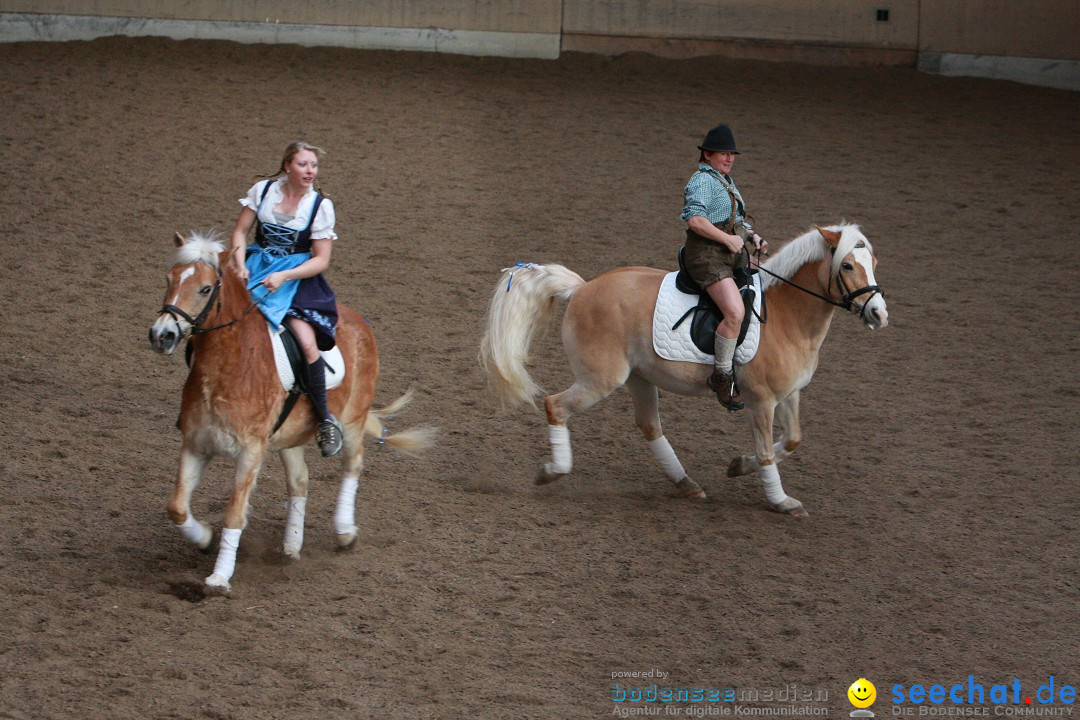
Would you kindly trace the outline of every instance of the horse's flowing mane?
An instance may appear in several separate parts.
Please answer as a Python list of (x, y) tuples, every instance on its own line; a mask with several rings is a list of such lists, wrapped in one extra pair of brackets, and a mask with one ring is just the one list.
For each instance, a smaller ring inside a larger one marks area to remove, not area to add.
[[(775, 255), (763, 265), (764, 269), (788, 281), (804, 264), (823, 260), (829, 256), (829, 247), (820, 232), (815, 228), (789, 242)], [(864, 243), (869, 251), (874, 252), (869, 242), (862, 233), (858, 224), (829, 225), (825, 229), (840, 233), (841, 237), (837, 250), (833, 256), (831, 274), (836, 275), (839, 271), (839, 266), (845, 256), (849, 254), (860, 241)], [(766, 273), (762, 279), (762, 291), (781, 281)]]
[(225, 249), (221, 233), (217, 231), (212, 231), (207, 233), (193, 232), (185, 243), (177, 249), (173, 259), (173, 265), (188, 264), (200, 261), (205, 262), (217, 268), (219, 256)]

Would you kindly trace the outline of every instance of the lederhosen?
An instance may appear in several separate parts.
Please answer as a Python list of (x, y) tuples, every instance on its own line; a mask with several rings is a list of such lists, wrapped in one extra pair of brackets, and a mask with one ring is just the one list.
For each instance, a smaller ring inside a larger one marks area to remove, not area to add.
[[(336, 296), (321, 272), (320, 274), (300, 280), (287, 316), (295, 317), (309, 323), (315, 331), (317, 348), (322, 351), (331, 350), (335, 344), (336, 327), (338, 318)], [(275, 255), (310, 253), (312, 226), (324, 197), (317, 192), (306, 228), (297, 231), (282, 225), (261, 222), (256, 211), (256, 224), (255, 243), (265, 251)], [(259, 201), (260, 210), (273, 181), (266, 182)]]
[[(704, 288), (728, 277), (733, 277), (733, 270), (745, 266), (747, 254), (740, 251), (736, 253), (731, 251), (725, 246), (702, 236), (688, 228), (686, 232), (686, 240), (683, 260), (686, 268), (692, 279)], [(715, 227), (726, 233), (741, 236), (746, 242), (745, 231), (741, 222), (737, 223), (738, 211), (741, 206), (743, 218), (747, 217), (745, 205), (738, 197), (729, 183), (712, 176), (720, 182), (728, 193), (731, 201), (731, 216), (723, 223), (713, 223)]]

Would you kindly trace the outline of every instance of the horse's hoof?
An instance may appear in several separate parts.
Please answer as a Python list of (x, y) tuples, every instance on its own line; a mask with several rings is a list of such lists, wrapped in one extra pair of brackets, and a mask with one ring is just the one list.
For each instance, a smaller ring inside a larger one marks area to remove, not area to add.
[(687, 475), (681, 480), (674, 484), (679, 497), (691, 499), (706, 499), (706, 494), (700, 486)]
[(300, 560), (301, 547), (297, 546), (285, 546), (283, 549), (283, 553), (286, 559), (291, 560)]
[(545, 485), (560, 480), (568, 475), (569, 473), (551, 471), (549, 463), (540, 469), (536, 477), (535, 482), (536, 485)]
[(208, 596), (228, 596), (231, 592), (231, 586), (228, 579), (227, 579), (215, 573), (206, 578), (205, 583), (205, 594)]
[(336, 538), (339, 550), (345, 550), (354, 546), (358, 537), (357, 532), (358, 528), (354, 527), (351, 531), (343, 533), (337, 533)]
[(746, 463), (743, 460), (743, 456), (736, 456), (731, 462), (727, 470), (727, 477), (733, 478), (743, 476), (752, 472), (752, 468), (748, 468)]
[(808, 517), (809, 515), (801, 502), (792, 497), (788, 496), (784, 501), (773, 506), (775, 511), (795, 517)]

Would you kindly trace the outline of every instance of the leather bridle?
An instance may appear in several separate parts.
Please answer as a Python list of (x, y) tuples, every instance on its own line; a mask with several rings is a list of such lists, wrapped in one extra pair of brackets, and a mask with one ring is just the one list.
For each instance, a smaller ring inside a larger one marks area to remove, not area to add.
[[(857, 312), (862, 320), (867, 321), (865, 314), (868, 305), (875, 295), (881, 294), (884, 298), (884, 291), (877, 285), (870, 285), (854, 290), (848, 290), (844, 285), (839, 273), (834, 276), (830, 273), (829, 288), (830, 292), (835, 279), (841, 297), (839, 301), (829, 296), (818, 293), (791, 281), (764, 268), (760, 263), (760, 252), (756, 252), (754, 257), (758, 262), (757, 268), (769, 275), (804, 292), (820, 299), (830, 304), (848, 311)], [(856, 305), (854, 301), (858, 297), (868, 293), (871, 295), (860, 305)], [(866, 247), (864, 242), (858, 242), (853, 249)], [(747, 255), (749, 262), (749, 249), (743, 248)]]
[[(221, 307), (220, 294), (222, 278), (220, 269), (213, 265), (216, 275), (216, 280), (207, 302), (197, 316), (193, 317), (181, 308), (171, 304), (165, 304), (161, 309), (161, 314), (168, 314), (179, 324), (179, 318), (183, 318), (190, 326), (190, 333), (194, 335), (206, 334), (212, 331), (228, 327), (238, 322), (246, 316), (258, 304), (254, 301), (240, 316), (228, 322), (206, 328), (201, 327), (216, 304), (218, 311)], [(201, 260), (197, 262), (206, 262)]]

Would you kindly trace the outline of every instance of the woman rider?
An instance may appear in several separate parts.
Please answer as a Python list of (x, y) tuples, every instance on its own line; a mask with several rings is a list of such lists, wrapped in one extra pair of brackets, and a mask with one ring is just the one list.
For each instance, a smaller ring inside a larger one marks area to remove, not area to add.
[[(334, 348), (337, 319), (337, 308), (334, 293), (322, 274), (328, 267), (336, 234), (333, 203), (317, 191), (318, 159), (324, 152), (319, 148), (298, 140), (287, 147), (279, 170), (266, 180), (257, 182), (239, 202), (243, 207), (231, 236), (234, 266), (240, 277), (247, 281), (252, 297), (273, 327), (280, 328), (285, 321), (296, 337), (307, 360), (306, 384), (317, 422), (317, 441), (324, 456), (337, 455), (343, 446), (342, 426), (328, 409), (326, 397), (325, 362), (319, 352)], [(248, 234), (254, 225), (256, 229), (255, 243), (245, 248)]]
[(699, 149), (699, 168), (690, 179), (684, 191), (684, 206), (680, 218), (687, 223), (684, 263), (690, 275), (708, 294), (722, 312), (723, 317), (716, 330), (714, 341), (715, 363), (714, 370), (707, 382), (723, 406), (732, 411), (744, 408), (734, 382), (733, 357), (744, 314), (742, 299), (733, 277), (733, 269), (744, 265), (748, 256), (742, 249), (767, 251), (767, 243), (756, 234), (748, 221), (743, 198), (729, 174), (738, 151), (730, 128), (724, 123), (709, 130)]

